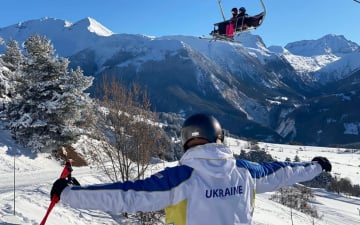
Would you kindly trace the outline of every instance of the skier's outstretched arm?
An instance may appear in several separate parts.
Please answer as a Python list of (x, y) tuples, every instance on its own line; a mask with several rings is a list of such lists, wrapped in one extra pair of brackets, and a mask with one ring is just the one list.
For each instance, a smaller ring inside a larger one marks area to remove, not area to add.
[[(191, 177), (192, 170), (190, 167), (184, 166), (177, 166), (179, 167), (168, 168), (146, 179), (142, 180), (111, 183), (107, 184), (84, 186), (66, 186), (60, 192), (60, 201), (74, 208), (93, 209), (117, 213), (122, 212), (126, 212), (133, 213), (139, 211), (154, 211), (162, 209), (169, 205), (173, 204), (172, 200), (173, 192), (182, 183)], [(56, 189), (55, 182), (53, 188)]]
[(312, 179), (318, 175), (324, 170), (327, 172), (331, 171), (331, 165), (329, 161), (324, 157), (316, 157), (310, 162), (274, 162), (254, 163), (246, 161), (241, 160), (237, 162), (238, 166), (247, 168), (252, 176), (256, 181), (256, 192), (259, 193), (273, 191), (279, 188)]

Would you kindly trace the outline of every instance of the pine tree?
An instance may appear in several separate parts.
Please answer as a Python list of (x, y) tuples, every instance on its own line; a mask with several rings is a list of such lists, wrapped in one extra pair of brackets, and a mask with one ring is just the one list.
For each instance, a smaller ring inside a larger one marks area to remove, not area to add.
[(6, 74), (8, 69), (4, 66), (4, 63), (1, 57), (0, 59), (0, 98), (3, 103), (4, 101), (4, 99), (8, 91), (8, 86), (9, 82)]
[(24, 59), (20, 49), (18, 45), (17, 41), (16, 41), (12, 39), (8, 41), (6, 45), (6, 49), (4, 55), (2, 56), (3, 62), (4, 60), (5, 65), (9, 70), (14, 71), (18, 70), (20, 67)]
[(294, 160), (294, 162), (300, 162), (300, 159), (298, 155), (295, 155)]
[(85, 77), (80, 69), (68, 71), (69, 60), (55, 56), (55, 51), (50, 41), (44, 36), (35, 35), (30, 37), (25, 41), (24, 46), (26, 53), (22, 69), (20, 80), (21, 85), (17, 86), (17, 92), (21, 94), (20, 98), (13, 102), (11, 110), (10, 129), (12, 130), (16, 140), (25, 146), (30, 147), (35, 151), (50, 151), (62, 145), (74, 141), (80, 133), (80, 129), (77, 126), (86, 118), (82, 115), (88, 111), (91, 101), (88, 95), (83, 92), (92, 85), (93, 78), (89, 77)]
[(18, 85), (17, 79), (21, 66), (22, 61), (23, 63), (23, 56), (20, 50), (16, 41), (10, 40), (6, 45), (5, 53), (1, 57), (0, 68), (2, 68), (0, 72), (0, 98), (2, 98), (3, 104), (5, 109), (5, 103), (7, 103), (11, 98), (15, 97), (14, 93), (17, 85)]
[(0, 59), (0, 114), (1, 118), (4, 118), (4, 115), (6, 115), (5, 111), (6, 107), (7, 98), (6, 98), (8, 90), (7, 89), (9, 83), (6, 75), (5, 74), (7, 68), (6, 68), (2, 65), (4, 64), (1, 58)]
[(16, 93), (17, 86), (19, 85), (18, 78), (21, 71), (21, 64), (23, 61), (23, 56), (20, 50), (16, 41), (10, 40), (6, 45), (6, 49), (4, 54), (0, 58), (0, 115), (3, 120), (6, 120), (8, 117), (9, 103), (15, 100), (18, 96)]

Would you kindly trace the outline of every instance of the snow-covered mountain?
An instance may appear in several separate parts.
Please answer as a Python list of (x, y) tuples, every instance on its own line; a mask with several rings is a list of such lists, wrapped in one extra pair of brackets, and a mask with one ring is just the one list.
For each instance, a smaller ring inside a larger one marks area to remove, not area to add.
[(359, 45), (346, 39), (344, 36), (340, 35), (329, 34), (317, 40), (309, 40), (299, 41), (287, 44), (285, 47), (287, 49), (291, 52), (296, 55), (307, 56), (311, 56), (331, 54), (337, 54), (341, 55), (356, 52), (358, 52), (360, 49)]
[[(12, 38), (21, 43), (32, 34), (46, 35), (52, 42), (58, 54), (70, 58), (72, 67), (81, 66), (85, 73), (96, 77), (95, 83), (101, 80), (101, 76), (113, 76), (125, 82), (138, 82), (147, 87), (155, 109), (161, 111), (189, 114), (195, 111), (207, 111), (216, 115), (231, 132), (242, 136), (271, 141), (296, 141), (314, 144), (339, 144), (360, 141), (359, 132), (349, 135), (346, 131), (346, 124), (354, 124), (356, 129), (360, 131), (360, 117), (356, 105), (359, 100), (359, 92), (360, 49), (359, 45), (350, 41), (339, 35), (328, 35), (317, 40), (302, 41), (291, 43), (284, 47), (274, 46), (267, 48), (261, 37), (246, 33), (236, 38), (240, 43), (212, 42), (190, 36), (174, 36), (152, 37), (128, 34), (115, 34), (93, 18), (86, 18), (75, 23), (57, 19), (45, 18), (23, 22), (0, 29), (0, 35), (5, 41)], [(347, 87), (332, 89), (333, 85), (342, 84), (346, 79), (352, 87), (351, 93)], [(346, 95), (351, 97), (341, 109), (336, 104), (344, 103), (342, 98), (337, 97)], [(306, 131), (299, 128), (304, 126), (310, 128)], [(327, 137), (325, 140), (319, 132)], [(5, 49), (0, 47), (0, 53)], [(310, 116), (311, 120), (305, 119)], [(320, 107), (319, 102), (323, 103)]]
[(323, 84), (335, 81), (339, 81), (358, 69), (360, 66), (360, 46), (357, 44), (348, 40), (343, 35), (337, 35), (329, 34), (317, 40), (309, 40), (299, 41), (287, 44), (282, 50), (277, 49), (276, 51), (281, 53), (286, 59), (295, 69), (298, 73), (305, 74), (310, 79)]

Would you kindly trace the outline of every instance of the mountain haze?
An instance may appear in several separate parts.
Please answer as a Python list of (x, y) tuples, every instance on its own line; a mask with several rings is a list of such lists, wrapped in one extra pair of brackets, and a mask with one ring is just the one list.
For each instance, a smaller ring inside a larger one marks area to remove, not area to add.
[[(191, 36), (176, 36), (150, 37), (142, 35), (124, 34), (115, 34), (93, 18), (86, 18), (75, 23), (58, 19), (44, 18), (39, 20), (32, 20), (5, 27), (0, 29), (0, 37), (6, 41), (12, 38), (22, 43), (32, 34), (45, 35), (50, 39), (59, 55), (70, 59), (72, 67), (80, 66), (88, 76), (95, 76), (95, 83), (101, 82), (103, 76), (114, 77), (125, 83), (138, 82), (145, 86), (150, 95), (155, 110), (165, 112), (175, 112), (186, 116), (195, 112), (204, 111), (214, 114), (230, 132), (240, 136), (266, 141), (283, 142), (301, 142), (305, 144), (323, 145), (344, 144), (360, 141), (360, 113), (358, 107), (360, 100), (360, 49), (359, 45), (340, 35), (329, 34), (316, 40), (305, 40), (289, 43), (285, 47), (277, 46), (267, 47), (260, 37), (247, 32), (236, 39), (240, 42), (230, 43), (220, 41), (212, 42)], [(4, 51), (4, 46), (0, 46), (0, 53)]]

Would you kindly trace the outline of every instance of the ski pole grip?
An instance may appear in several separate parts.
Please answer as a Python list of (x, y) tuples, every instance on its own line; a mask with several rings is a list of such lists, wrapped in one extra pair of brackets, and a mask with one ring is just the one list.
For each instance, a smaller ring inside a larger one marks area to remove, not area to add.
[(72, 171), (72, 165), (70, 161), (67, 161), (65, 165), (61, 175), (60, 178), (66, 179), (68, 175), (70, 175)]

